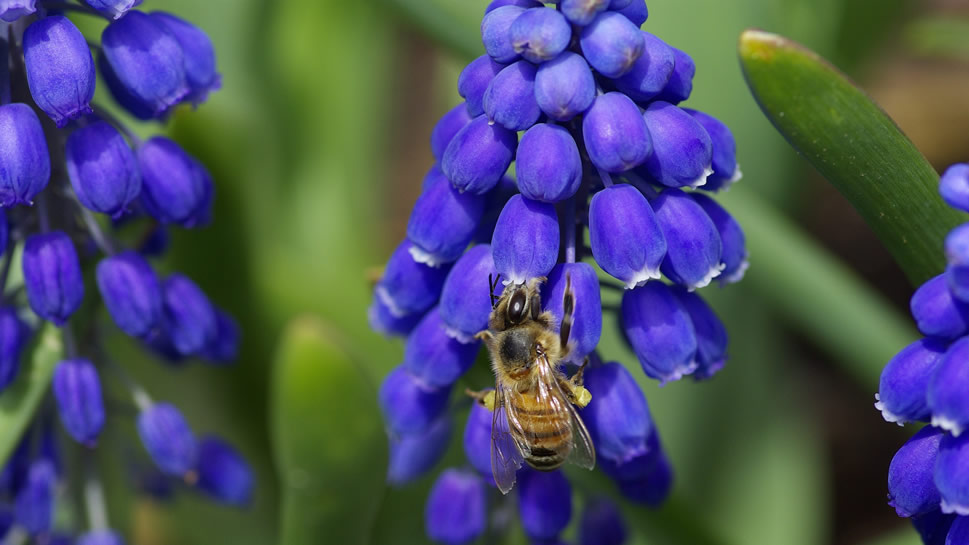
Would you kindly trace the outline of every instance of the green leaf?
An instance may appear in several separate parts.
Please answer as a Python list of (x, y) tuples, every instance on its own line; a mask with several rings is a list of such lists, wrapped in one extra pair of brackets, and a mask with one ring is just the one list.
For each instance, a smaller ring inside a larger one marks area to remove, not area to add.
[(17, 378), (0, 396), (0, 464), (5, 463), (30, 423), (43, 398), (49, 387), (54, 368), (63, 355), (63, 347), (59, 330), (45, 321), (31, 350), (25, 352), (31, 354), (29, 364), (21, 368)]
[(282, 483), (283, 497), (280, 543), (286, 545), (316, 544), (323, 542), (353, 545), (369, 543), (372, 526), (384, 489), (387, 449), (374, 389), (362, 371), (335, 343), (335, 334), (315, 318), (301, 317), (291, 322), (284, 333), (275, 360), (271, 403), (274, 452), (278, 475)]
[(937, 193), (938, 175), (910, 141), (875, 103), (833, 66), (813, 52), (783, 37), (758, 30), (748, 30), (741, 35), (739, 50), (742, 66), (748, 85), (761, 108), (780, 133), (850, 201), (892, 254), (912, 282), (917, 285), (942, 271), (944, 264), (941, 243), (947, 231), (964, 220), (962, 215), (946, 206)]

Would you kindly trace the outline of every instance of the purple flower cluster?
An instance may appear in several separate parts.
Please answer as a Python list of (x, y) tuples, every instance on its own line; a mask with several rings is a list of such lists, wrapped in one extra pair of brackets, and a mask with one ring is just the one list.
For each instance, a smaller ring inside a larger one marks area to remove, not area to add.
[[(727, 359), (726, 327), (696, 291), (717, 279), (723, 284), (740, 280), (747, 265), (744, 235), (738, 224), (710, 195), (740, 178), (734, 139), (726, 125), (708, 114), (678, 106), (691, 95), (695, 66), (690, 56), (640, 28), (648, 17), (645, 0), (494, 0), (487, 8), (480, 27), (485, 54), (466, 65), (456, 85), (464, 101), (445, 114), (433, 129), (430, 144), (435, 163), (425, 177), (407, 227), (407, 237), (393, 253), (376, 288), (369, 315), (373, 330), (406, 338), (403, 363), (387, 376), (378, 395), (392, 445), (388, 482), (400, 486), (430, 471), (443, 455), (452, 435), (452, 388), (482, 352), (476, 334), (487, 328), (495, 294), (539, 276), (546, 279), (541, 288), (542, 306), (561, 321), (565, 288), (570, 282), (575, 301), (567, 365), (592, 360), (583, 377), (592, 400), (581, 412), (601, 466), (625, 498), (647, 505), (661, 504), (672, 484), (672, 473), (644, 397), (632, 374), (618, 362), (603, 362), (596, 351), (603, 325), (602, 287), (623, 293), (618, 312), (624, 334), (647, 376), (665, 383), (689, 375), (702, 380), (716, 373)], [(470, 411), (462, 439), (470, 469), (450, 469), (441, 474), (427, 501), (426, 533), (439, 543), (468, 543), (485, 530), (493, 481), (491, 458), (493, 413), (476, 404)], [(571, 518), (573, 493), (563, 472), (544, 473), (525, 467), (517, 477), (518, 508), (525, 533), (535, 542), (554, 543)], [(582, 525), (618, 527), (615, 508), (590, 505)], [(583, 531), (582, 543), (621, 543), (623, 532)], [(491, 294), (490, 278), (496, 279), (497, 293)]]
[[(0, 514), (12, 514), (11, 523), (0, 528), (0, 540), (12, 526), (43, 543), (62, 533), (82, 534), (83, 527), (55, 528), (54, 513), (64, 484), (82, 484), (88, 492), (89, 529), (77, 542), (93, 544), (122, 543), (120, 536), (108, 528), (96, 479), (65, 478), (52, 421), (58, 413), (64, 430), (83, 450), (94, 449), (106, 425), (128, 414), (108, 412), (101, 375), (112, 374), (127, 386), (137, 410), (137, 431), (156, 472), (188, 482), (217, 500), (238, 506), (248, 503), (253, 481), (249, 464), (229, 445), (214, 436), (199, 442), (181, 413), (171, 404), (155, 401), (106, 355), (99, 326), (100, 304), (84, 304), (98, 297), (117, 328), (172, 363), (195, 357), (214, 364), (230, 363), (236, 356), (239, 328), (191, 279), (179, 273), (160, 275), (148, 260), (164, 251), (170, 223), (185, 228), (205, 226), (211, 219), (213, 183), (203, 164), (162, 135), (143, 141), (102, 105), (93, 102), (98, 71), (120, 107), (141, 120), (164, 120), (179, 103), (199, 104), (220, 85), (212, 43), (201, 29), (171, 14), (130, 10), (141, 0), (85, 0), (86, 4), (29, 0), (0, 0), (0, 288), (0, 394), (18, 379), (26, 345), (35, 330), (58, 328), (66, 357), (53, 371), (51, 402), (45, 404), (0, 477)], [(89, 42), (67, 15), (107, 19), (95, 60)], [(22, 265), (22, 280), (10, 270), (18, 257)]]
[[(953, 229), (945, 239), (944, 245), (947, 267), (943, 273), (927, 281), (917, 289), (911, 300), (910, 309), (919, 330), (925, 337), (904, 348), (887, 364), (882, 373), (875, 405), (886, 421), (899, 423), (928, 422), (893, 456), (888, 475), (889, 503), (901, 517), (910, 517), (925, 543), (953, 545), (969, 541), (969, 432), (969, 327), (969, 222)], [(944, 201), (957, 210), (969, 213), (969, 164), (958, 164), (948, 168), (941, 178), (939, 190)]]

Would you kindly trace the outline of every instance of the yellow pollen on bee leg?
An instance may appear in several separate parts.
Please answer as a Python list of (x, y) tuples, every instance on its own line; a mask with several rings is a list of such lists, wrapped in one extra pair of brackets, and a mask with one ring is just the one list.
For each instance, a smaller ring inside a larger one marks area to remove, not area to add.
[(482, 401), (484, 405), (489, 411), (495, 411), (496, 396), (496, 392), (493, 390), (487, 393), (484, 397)]
[(590, 392), (586, 388), (582, 387), (574, 387), (573, 390), (576, 400), (575, 404), (581, 408), (585, 408), (591, 401), (592, 397)]

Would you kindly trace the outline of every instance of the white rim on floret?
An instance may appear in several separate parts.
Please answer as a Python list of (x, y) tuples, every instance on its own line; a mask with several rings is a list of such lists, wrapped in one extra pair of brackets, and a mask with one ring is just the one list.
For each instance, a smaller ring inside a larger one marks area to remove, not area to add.
[(518, 285), (523, 284), (529, 279), (519, 273), (510, 273), (502, 282), (502, 286), (508, 286), (509, 284), (513, 284)]
[(670, 374), (659, 378), (659, 386), (661, 387), (665, 386), (668, 382), (676, 381), (695, 372), (699, 366), (698, 362), (696, 360), (692, 360), (689, 364), (675, 368)]
[(446, 334), (451, 338), (463, 344), (467, 344), (472, 342), (475, 340), (473, 335), (469, 335), (462, 332), (445, 324), (444, 329)]
[(969, 515), (969, 506), (964, 505), (956, 503), (951, 503), (942, 498), (940, 503), (940, 507), (941, 511), (945, 514), (955, 514), (959, 516), (965, 516)]
[(695, 180), (687, 185), (689, 187), (695, 189), (701, 187), (707, 183), (707, 178), (715, 171), (712, 169), (712, 165), (709, 165), (704, 168), (703, 174)]
[(421, 248), (413, 242), (408, 250), (411, 256), (415, 262), (424, 264), (431, 267), (439, 267), (446, 262), (437, 255)]
[(749, 261), (745, 258), (742, 263), (738, 267), (736, 271), (726, 276), (720, 276), (718, 280), (721, 286), (728, 284), (739, 282), (745, 275), (745, 273), (749, 267)]
[(953, 437), (957, 437), (962, 433), (963, 428), (957, 420), (941, 415), (933, 415), (931, 421), (932, 426), (940, 428), (951, 433)]
[(873, 404), (876, 410), (880, 411), (883, 418), (886, 422), (895, 423), (899, 426), (903, 426), (907, 421), (905, 418), (888, 410), (885, 405), (880, 399), (880, 393), (875, 393), (876, 402)]
[(743, 176), (739, 163), (738, 163), (731, 178), (727, 180), (727, 184), (732, 184), (737, 182), (741, 180)]
[(626, 282), (625, 287), (627, 289), (632, 289), (640, 287), (646, 284), (649, 280), (661, 278), (661, 273), (658, 267), (656, 268), (651, 268), (647, 267), (633, 274), (629, 281)]
[(378, 298), (387, 308), (392, 315), (397, 318), (402, 318), (408, 314), (405, 310), (401, 309), (387, 291), (384, 286), (378, 285), (375, 289), (375, 293)]
[(707, 287), (713, 279), (718, 277), (725, 268), (725, 264), (720, 263), (712, 267), (711, 267), (704, 277), (693, 285), (687, 286), (688, 291), (692, 292), (699, 288)]

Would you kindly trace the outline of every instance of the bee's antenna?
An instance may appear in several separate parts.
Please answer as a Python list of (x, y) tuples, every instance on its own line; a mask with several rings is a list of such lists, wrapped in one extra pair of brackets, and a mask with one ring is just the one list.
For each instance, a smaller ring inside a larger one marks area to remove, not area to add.
[(496, 301), (499, 297), (494, 294), (494, 291), (498, 284), (500, 280), (501, 274), (499, 273), (492, 282), (492, 276), (493, 275), (489, 274), (489, 295), (491, 300), (491, 304), (492, 308), (496, 308)]

